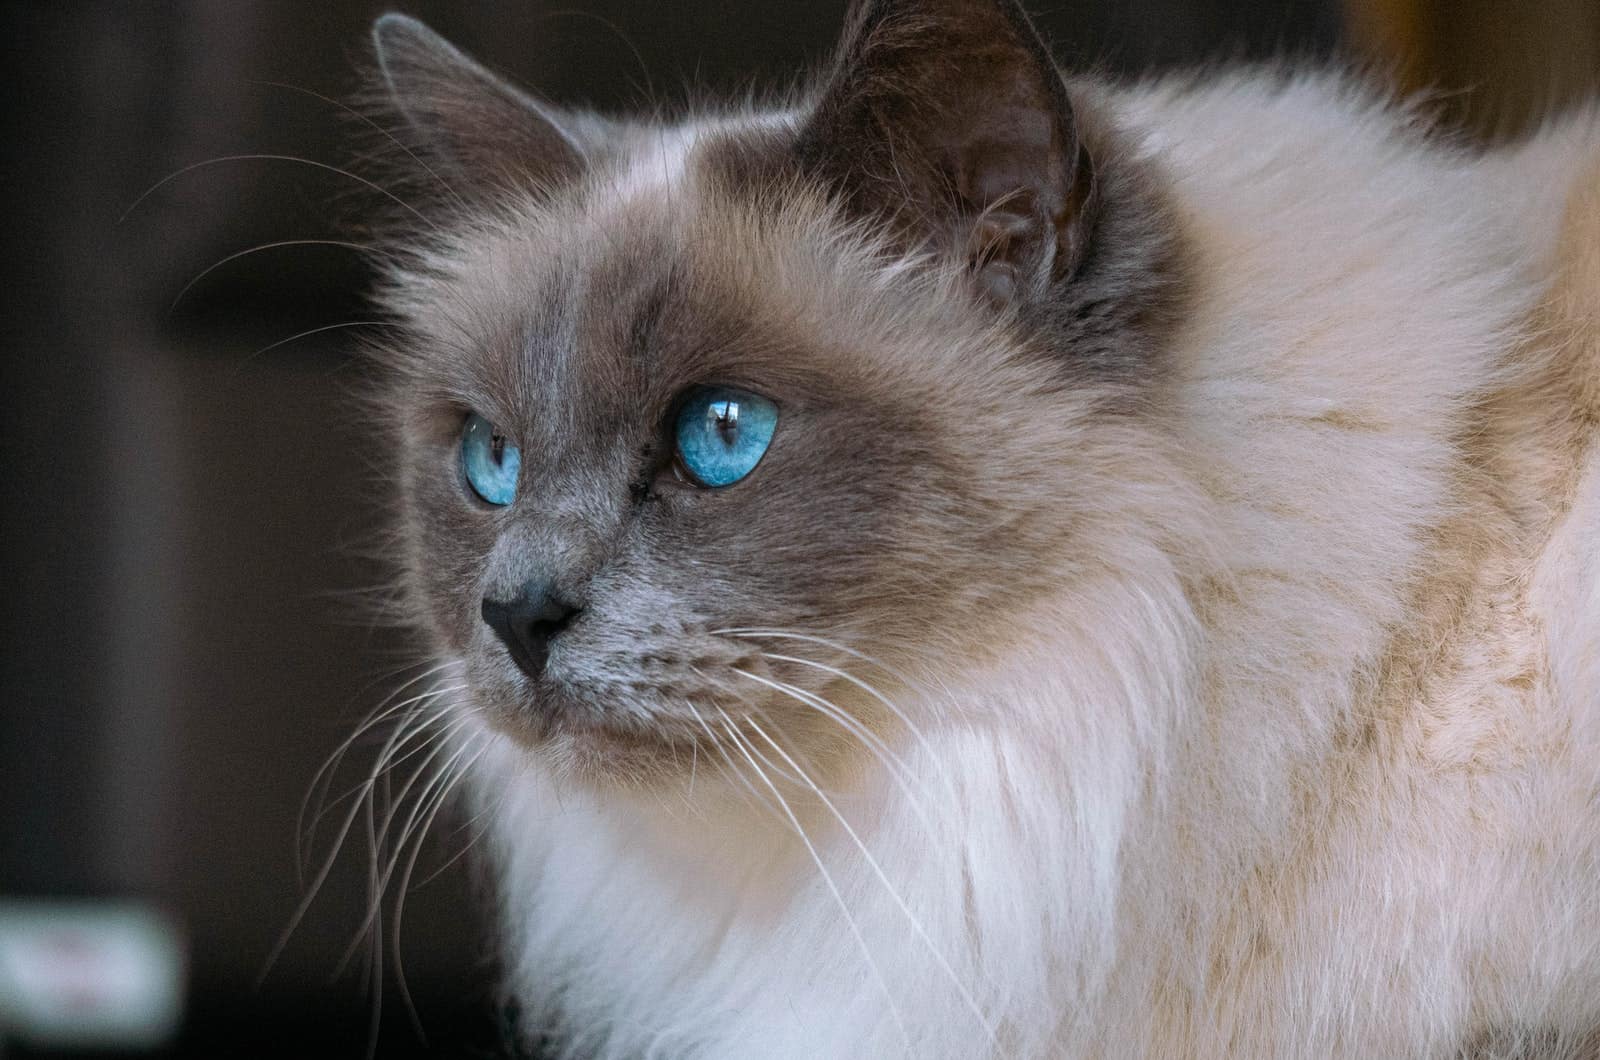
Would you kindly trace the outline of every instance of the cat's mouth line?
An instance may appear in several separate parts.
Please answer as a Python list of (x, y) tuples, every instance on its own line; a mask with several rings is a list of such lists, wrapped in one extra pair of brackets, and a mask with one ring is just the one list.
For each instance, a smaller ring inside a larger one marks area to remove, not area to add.
[[(873, 749), (886, 736), (873, 702), (877, 688), (837, 667), (739, 645), (742, 651), (716, 660), (701, 654), (672, 674), (646, 673), (647, 652), (553, 659), (537, 678), (488, 675), (474, 702), (491, 726), (531, 756), (546, 760), (559, 771), (602, 781), (690, 776), (708, 770), (744, 775), (750, 767), (747, 756), (757, 756), (761, 768), (789, 785), (807, 786), (804, 777), (794, 776), (790, 760), (807, 764), (801, 770), (823, 781), (839, 763), (855, 760), (855, 754), (882, 755)], [(817, 683), (818, 671), (836, 680)]]
[[(668, 754), (675, 752), (710, 751), (719, 753), (735, 739), (753, 739), (751, 728), (760, 711), (749, 704), (720, 704), (702, 707), (696, 714), (674, 712), (661, 714), (645, 719), (560, 713), (550, 718), (549, 733), (553, 736), (573, 736), (611, 742), (634, 749), (654, 748)], [(739, 735), (733, 737), (727, 732), (730, 728)], [(769, 719), (765, 728), (770, 731), (772, 724)]]
[[(744, 770), (741, 748), (753, 748), (767, 760), (764, 768), (788, 782), (803, 784), (785, 763), (785, 756), (808, 757), (783, 723), (755, 702), (718, 696), (701, 701), (680, 700), (675, 704), (647, 715), (619, 713), (580, 693), (564, 689), (561, 704), (537, 696), (509, 712), (494, 711), (490, 723), (533, 754), (553, 753), (570, 762), (575, 753), (584, 762), (585, 771), (630, 772), (640, 768), (685, 773), (695, 768)], [(775, 753), (772, 741), (785, 749)]]
[(644, 685), (629, 685), (620, 692), (613, 686), (588, 687), (544, 682), (522, 690), (508, 707), (485, 702), (481, 707), (495, 726), (528, 747), (563, 738), (616, 746), (636, 751), (650, 749), (669, 754), (711, 750), (727, 741), (708, 728), (707, 720), (725, 716), (739, 722), (759, 712), (758, 705), (721, 694), (708, 694), (701, 700), (690, 699), (679, 691)]
[(695, 776), (735, 785), (759, 795), (763, 785), (774, 784), (797, 795), (833, 783), (829, 774), (769, 716), (758, 721), (759, 709), (732, 715), (716, 708), (695, 719), (669, 715), (646, 726), (619, 724), (613, 719), (574, 721), (571, 717), (554, 719), (539, 746), (568, 772), (606, 783), (622, 778), (634, 781), (671, 776), (688, 783), (691, 793)]

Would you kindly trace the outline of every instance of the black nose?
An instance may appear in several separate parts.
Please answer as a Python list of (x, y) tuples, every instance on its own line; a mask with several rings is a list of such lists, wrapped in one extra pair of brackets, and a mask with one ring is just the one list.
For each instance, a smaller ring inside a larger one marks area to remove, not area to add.
[(559, 599), (551, 586), (542, 582), (531, 582), (525, 585), (517, 599), (505, 602), (484, 598), (481, 609), (482, 617), (504, 644), (520, 669), (531, 678), (538, 678), (544, 671), (549, 653), (550, 641), (566, 627), (578, 610)]

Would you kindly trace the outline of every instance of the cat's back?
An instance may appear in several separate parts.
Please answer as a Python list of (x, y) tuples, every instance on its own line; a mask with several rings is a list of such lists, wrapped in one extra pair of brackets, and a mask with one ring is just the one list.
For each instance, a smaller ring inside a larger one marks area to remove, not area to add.
[[(1209, 1004), (1238, 1035), (1218, 1055), (1329, 1054), (1308, 1013), (1277, 1023), (1262, 1012), (1295, 1013), (1308, 996), (1380, 998), (1345, 1030), (1347, 1055), (1379, 1055), (1399, 1041), (1417, 1055), (1502, 1040), (1552, 1045), (1527, 1055), (1585, 1056), (1600, 1013), (1600, 694), (1600, 109), (1572, 115), (1517, 145), (1485, 153), (1431, 140), (1419, 118), (1335, 77), (1316, 75), (1144, 86), (1123, 99), (1136, 142), (1168, 175), (1197, 276), (1189, 325), (1176, 346), (1176, 426), (1216, 509), (1237, 602), (1214, 605), (1210, 636), (1227, 679), (1252, 690), (1251, 698), (1212, 708), (1239, 721), (1239, 740), (1260, 739), (1281, 724), (1280, 703), (1333, 703), (1295, 736), (1328, 756), (1300, 810), (1260, 826), (1283, 844), (1265, 885), (1245, 888), (1214, 952)], [(1373, 939), (1425, 938), (1387, 964), (1374, 960)], [(1259, 645), (1296, 645), (1293, 667)]]
[[(1484, 152), (1439, 137), (1422, 111), (1394, 103), (1338, 73), (1243, 73), (1161, 82), (1130, 89), (1118, 101), (1139, 150), (1165, 175), (1188, 251), (1192, 289), (1186, 323), (1173, 349), (1175, 419), (1187, 449), (1205, 455), (1197, 477), (1211, 481), (1235, 548), (1266, 567), (1272, 541), (1297, 540), (1297, 560), (1330, 584), (1373, 586), (1374, 596), (1353, 602), (1355, 612), (1396, 617), (1419, 606), (1418, 580), (1455, 562), (1438, 553), (1464, 510), (1472, 510), (1475, 565), (1493, 553), (1519, 573), (1567, 566), (1600, 547), (1600, 520), (1586, 513), (1600, 417), (1600, 101), (1552, 122), (1518, 143)], [(1251, 520), (1237, 521), (1243, 499)]]
[[(1460, 946), (1475, 968), (1469, 1010), (1481, 1033), (1464, 1055), (1600, 1056), (1600, 686), (1600, 150), (1594, 111), (1499, 159), (1510, 188), (1520, 188), (1532, 229), (1549, 219), (1547, 284), (1508, 355), (1505, 383), (1485, 396), (1466, 453), (1463, 515), (1454, 521), (1468, 547), (1464, 556), (1445, 545), (1440, 584), (1451, 579), (1450, 562), (1471, 557), (1456, 573), (1470, 589), (1418, 599), (1434, 612), (1411, 641), (1411, 666), (1421, 681), (1388, 705), (1397, 724), (1393, 751), (1412, 779), (1431, 786), (1436, 797), (1420, 804), (1410, 828), (1438, 830), (1438, 861), (1453, 865)], [(1561, 205), (1541, 216), (1542, 201)]]
[[(1552, 525), (1532, 577), (1532, 598), (1546, 630), (1552, 684), (1572, 710), (1576, 739), (1590, 751), (1600, 748), (1600, 146), (1590, 145), (1566, 190), (1566, 205), (1556, 237), (1552, 285), (1534, 318), (1534, 344), (1552, 382), (1534, 392), (1526, 404), (1546, 401), (1546, 419), (1567, 408), (1567, 430), (1544, 439), (1551, 467), (1547, 491), (1552, 508)], [(1589, 814), (1600, 833), (1600, 767), (1590, 767), (1592, 787)], [(1600, 128), (1599, 109), (1589, 124)]]

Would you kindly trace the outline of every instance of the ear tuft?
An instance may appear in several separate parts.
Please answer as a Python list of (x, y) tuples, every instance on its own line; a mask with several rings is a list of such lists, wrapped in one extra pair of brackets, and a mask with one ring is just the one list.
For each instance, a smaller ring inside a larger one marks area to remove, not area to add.
[(415, 18), (388, 12), (374, 22), (372, 37), (385, 97), (404, 121), (413, 148), (464, 181), (468, 189), (488, 193), (508, 186), (549, 185), (579, 174), (584, 167), (585, 149), (567, 128), (560, 111), (529, 96), (479, 64)]

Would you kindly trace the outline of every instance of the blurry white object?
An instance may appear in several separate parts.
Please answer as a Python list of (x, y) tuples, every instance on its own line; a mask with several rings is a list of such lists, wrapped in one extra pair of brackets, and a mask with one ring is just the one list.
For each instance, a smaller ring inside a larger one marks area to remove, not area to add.
[(182, 1009), (186, 964), (181, 934), (170, 919), (140, 904), (0, 900), (0, 1042), (9, 1040), (47, 1047), (103, 1046), (130, 1049), (157, 1047), (169, 1041), (176, 1031)]

